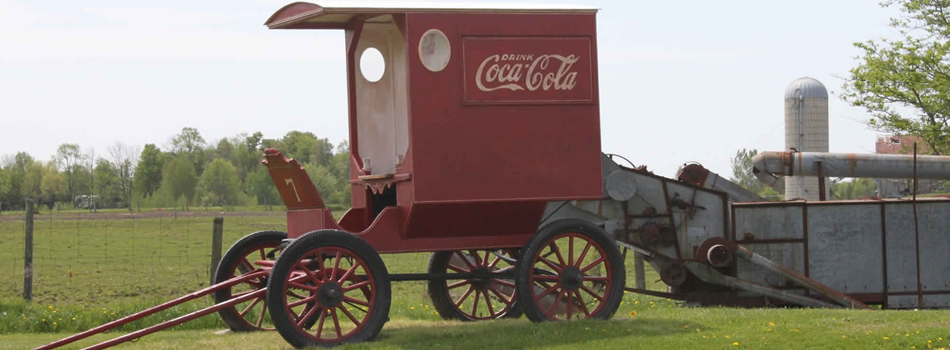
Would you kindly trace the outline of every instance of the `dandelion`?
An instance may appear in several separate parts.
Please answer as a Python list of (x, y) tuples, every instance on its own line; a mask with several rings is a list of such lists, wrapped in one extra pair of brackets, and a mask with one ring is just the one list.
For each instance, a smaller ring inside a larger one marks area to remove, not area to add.
[(589, 327), (585, 327), (585, 331), (589, 331), (591, 329)]
[(729, 335), (725, 335), (724, 337), (728, 339), (728, 338), (732, 337)]
[(77, 319), (74, 317), (71, 319), (75, 321)]
[(703, 334), (702, 338), (705, 339), (708, 337), (704, 335)]
[(634, 304), (639, 304), (640, 303), (637, 299), (636, 301), (635, 299)]
[(884, 340), (888, 340), (890, 338), (886, 336), (885, 336), (881, 338)]
[(47, 309), (53, 309), (53, 306), (51, 305), (47, 307), (49, 308)]
[(770, 332), (773, 330), (770, 328), (765, 331)]
[(45, 318), (40, 321), (45, 322), (46, 322)]
[(848, 337), (846, 335), (842, 335), (842, 338), (845, 339)]
[(415, 310), (414, 306), (411, 306), (410, 308), (411, 310)]
[(774, 327), (775, 325), (773, 322), (769, 322), (769, 326)]
[(51, 324), (56, 325), (57, 325), (57, 322), (54, 322)]
[(637, 313), (636, 311), (632, 311), (629, 313), (630, 317), (634, 317), (638, 314)]
[(684, 325), (683, 329), (688, 329), (688, 325)]
[(733, 345), (733, 346), (737, 346), (740, 344), (738, 342), (734, 342)]
[(57, 310), (54, 310), (53, 312), (54, 314), (57, 313)]

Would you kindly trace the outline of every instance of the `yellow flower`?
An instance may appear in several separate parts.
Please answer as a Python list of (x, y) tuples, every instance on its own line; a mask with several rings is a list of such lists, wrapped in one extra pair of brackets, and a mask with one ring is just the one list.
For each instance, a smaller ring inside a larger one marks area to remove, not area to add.
[(632, 311), (629, 313), (630, 317), (634, 317), (638, 314), (637, 313), (636, 311)]
[(40, 321), (44, 322), (47, 321), (45, 319), (45, 318)]
[(766, 332), (770, 332), (773, 330), (770, 328), (766, 330), (768, 331)]
[(413, 310), (415, 309), (414, 306), (411, 306), (410, 309)]
[(882, 339), (887, 340), (890, 338), (888, 337), (884, 336), (886, 337), (882, 337)]
[(57, 325), (57, 322), (54, 322), (51, 324), (56, 325)]
[(734, 342), (733, 345), (733, 346), (737, 346), (740, 344), (738, 342)]
[(637, 299), (636, 301), (635, 299), (634, 304), (639, 304), (640, 303)]
[(47, 309), (53, 309), (53, 306), (51, 305), (47, 307), (49, 308)]
[(725, 335), (724, 337), (728, 339), (729, 337), (730, 339), (730, 335)]
[(704, 335), (703, 334), (702, 338), (705, 339), (708, 337)]
[(585, 331), (589, 331), (591, 329), (589, 327), (585, 327)]
[(57, 310), (54, 310), (53, 313), (57, 313)]
[(73, 316), (72, 320), (76, 320), (75, 316), (74, 318)]
[(769, 326), (775, 327), (774, 326), (776, 325), (772, 322), (769, 322)]
[(684, 325), (683, 329), (688, 329), (688, 325)]

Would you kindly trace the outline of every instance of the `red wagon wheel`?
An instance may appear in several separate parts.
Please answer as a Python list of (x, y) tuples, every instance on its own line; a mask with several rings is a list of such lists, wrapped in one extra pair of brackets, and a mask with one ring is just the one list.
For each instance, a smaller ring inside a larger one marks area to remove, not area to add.
[(609, 319), (616, 311), (622, 299), (625, 282), (625, 269), (622, 255), (613, 240), (598, 227), (587, 221), (572, 219), (555, 221), (541, 229), (528, 243), (519, 262), (516, 284), (525, 315), (534, 322), (557, 320), (586, 319)]
[(335, 230), (320, 230), (302, 236), (286, 247), (276, 262), (271, 274), (266, 298), (271, 317), (279, 333), (292, 345), (299, 348), (311, 346), (332, 346), (345, 342), (360, 342), (369, 340), (376, 336), (387, 319), (390, 306), (391, 291), (388, 273), (382, 260), (372, 247), (355, 235)]
[[(287, 237), (287, 233), (275, 231), (262, 231), (245, 236), (230, 247), (223, 257), (215, 271), (214, 284), (219, 283), (235, 277), (258, 271), (262, 268), (256, 263), (261, 260), (274, 260), (274, 258), (266, 256), (279, 246), (282, 240)], [(273, 330), (273, 326), (266, 314), (266, 304), (263, 296), (219, 311), (219, 315), (232, 331), (241, 332), (260, 330)], [(216, 291), (213, 296), (216, 303), (224, 302), (234, 297), (267, 287), (267, 277), (261, 277), (224, 289)]]
[[(494, 279), (440, 280), (429, 280), (428, 285), (429, 295), (439, 315), (445, 319), (452, 319), (465, 321), (488, 320), (502, 318), (516, 318), (521, 316), (522, 312), (516, 298), (514, 281), (510, 279)], [(517, 258), (515, 251), (464, 250), (466, 251), (442, 251), (433, 253), (430, 259), (428, 270), (430, 274), (455, 273), (495, 273), (513, 270), (514, 266), (508, 262)], [(505, 259), (496, 254), (502, 254), (510, 259)]]

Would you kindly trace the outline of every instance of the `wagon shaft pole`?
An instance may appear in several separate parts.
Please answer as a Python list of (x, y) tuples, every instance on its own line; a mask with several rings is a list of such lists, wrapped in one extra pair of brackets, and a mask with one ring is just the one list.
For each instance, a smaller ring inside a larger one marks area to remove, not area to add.
[[(250, 280), (267, 276), (270, 272), (261, 270), (233, 278), (151, 308), (139, 312), (85, 331), (49, 344), (35, 348), (35, 350), (53, 349), (109, 330), (175, 306), (201, 297), (212, 293), (218, 290), (227, 288)], [(135, 336), (122, 341), (122, 342), (137, 338), (194, 319), (240, 302), (234, 302), (238, 300), (244, 301), (254, 299), (248, 296), (258, 297), (267, 292), (265, 288), (211, 307), (203, 309), (197, 312), (184, 316), (130, 334)], [(104, 343), (96, 345), (95, 349), (100, 349), (117, 344), (110, 341), (108, 345), (103, 346)]]

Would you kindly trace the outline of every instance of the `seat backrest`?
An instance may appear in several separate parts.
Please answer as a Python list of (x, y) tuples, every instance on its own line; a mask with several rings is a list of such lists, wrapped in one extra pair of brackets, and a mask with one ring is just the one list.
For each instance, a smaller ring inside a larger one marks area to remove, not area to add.
[(283, 156), (278, 150), (267, 148), (264, 155), (265, 159), (262, 163), (267, 167), (270, 175), (288, 210), (322, 208), (326, 206), (319, 193), (304, 168), (297, 163), (295, 159), (289, 159)]

